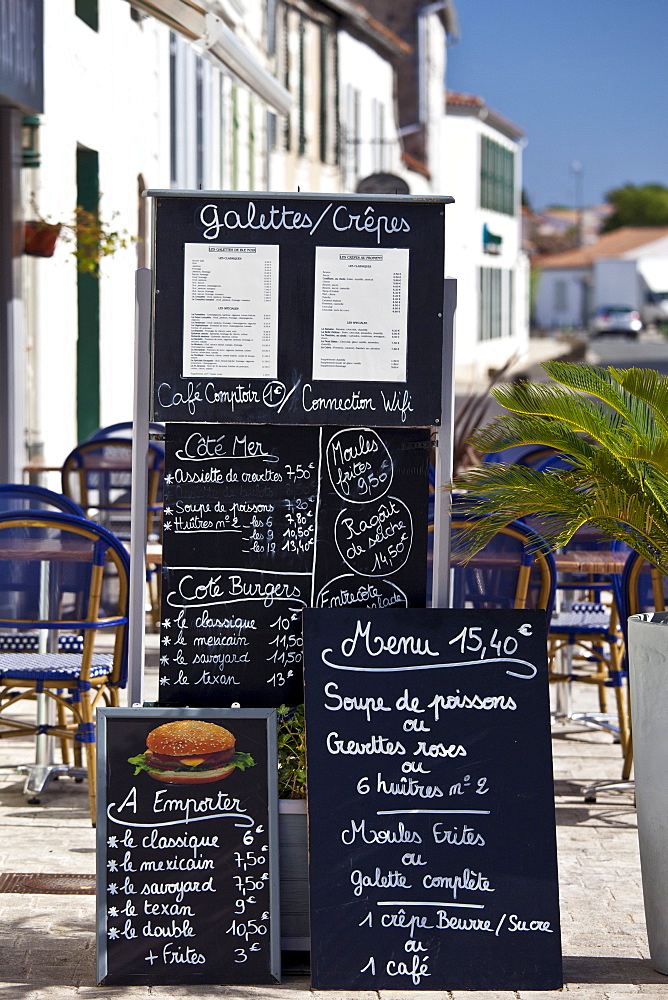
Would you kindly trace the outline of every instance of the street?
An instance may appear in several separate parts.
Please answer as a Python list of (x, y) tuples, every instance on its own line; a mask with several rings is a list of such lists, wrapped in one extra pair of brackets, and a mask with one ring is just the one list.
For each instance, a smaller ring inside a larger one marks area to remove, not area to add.
[(643, 331), (638, 341), (632, 341), (620, 336), (610, 336), (597, 338), (590, 341), (586, 359), (592, 363), (608, 366), (653, 368), (668, 376), (668, 342), (653, 331)]

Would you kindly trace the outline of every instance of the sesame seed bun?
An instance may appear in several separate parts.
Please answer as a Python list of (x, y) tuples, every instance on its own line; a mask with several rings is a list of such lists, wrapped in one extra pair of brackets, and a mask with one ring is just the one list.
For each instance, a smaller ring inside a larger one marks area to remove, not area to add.
[(146, 740), (148, 749), (155, 753), (179, 757), (202, 754), (211, 754), (233, 749), (235, 744), (235, 736), (222, 726), (195, 719), (166, 723), (150, 732)]

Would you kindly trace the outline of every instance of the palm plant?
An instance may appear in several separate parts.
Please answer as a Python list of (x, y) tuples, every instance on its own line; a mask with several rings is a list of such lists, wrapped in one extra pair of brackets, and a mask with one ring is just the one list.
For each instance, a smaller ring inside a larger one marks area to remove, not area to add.
[(550, 550), (565, 545), (576, 531), (586, 524), (597, 527), (605, 536), (624, 541), (668, 575), (668, 378), (651, 369), (620, 369), (553, 361), (542, 366), (553, 381), (545, 384), (522, 382), (496, 387), (491, 393), (511, 413), (502, 414), (473, 434), (470, 443), (481, 452), (496, 452), (512, 446), (530, 444), (545, 445), (569, 456), (569, 467), (564, 471), (543, 472), (510, 464), (491, 463), (456, 476), (452, 488), (467, 491), (458, 498), (458, 506), (474, 516), (458, 537), (457, 552), (469, 557), (486, 544), (499, 528), (518, 518), (532, 516), (540, 519), (540, 532)]

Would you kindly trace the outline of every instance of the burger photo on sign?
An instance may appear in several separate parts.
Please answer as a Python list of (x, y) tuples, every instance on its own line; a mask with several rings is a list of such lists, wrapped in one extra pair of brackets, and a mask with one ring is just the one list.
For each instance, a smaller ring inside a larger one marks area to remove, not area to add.
[(236, 768), (244, 771), (256, 763), (249, 753), (235, 751), (235, 736), (223, 726), (193, 719), (166, 723), (149, 732), (146, 739), (147, 751), (127, 760), (135, 767), (135, 775), (143, 771), (157, 781), (179, 784), (197, 784), (219, 781), (230, 776)]

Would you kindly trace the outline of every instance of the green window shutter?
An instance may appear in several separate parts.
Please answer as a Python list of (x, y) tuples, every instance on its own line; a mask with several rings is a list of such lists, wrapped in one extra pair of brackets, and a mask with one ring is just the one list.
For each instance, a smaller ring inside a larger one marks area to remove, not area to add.
[[(98, 274), (77, 272), (77, 370), (76, 374), (77, 394), (76, 404), (77, 412), (77, 440), (83, 440), (100, 426), (100, 295)], [(97, 151), (78, 148), (76, 157), (77, 205), (87, 211), (97, 213), (99, 209), (99, 160)]]
[(304, 16), (300, 14), (299, 27), (299, 88), (298, 92), (299, 110), (299, 128), (298, 151), (300, 156), (304, 156), (306, 149), (305, 112), (305, 20)]
[(320, 158), (321, 162), (326, 163), (328, 159), (328, 103), (329, 99), (328, 88), (328, 42), (329, 30), (326, 25), (320, 24)]
[(249, 98), (249, 186), (249, 190), (255, 190), (255, 115), (254, 111), (255, 107), (252, 95)]
[(239, 125), (238, 102), (238, 87), (236, 83), (233, 83), (231, 88), (232, 108), (232, 145), (231, 154), (232, 190), (238, 190), (239, 186)]
[(341, 139), (340, 104), (340, 76), (339, 57), (338, 34), (335, 30), (333, 34), (333, 64), (334, 86), (334, 159), (335, 165), (339, 166), (341, 157), (340, 153)]
[(99, 27), (98, 0), (75, 0), (75, 15), (82, 20), (93, 30), (97, 32)]
[[(289, 10), (287, 5), (283, 5), (282, 32), (283, 83), (286, 89), (290, 93), (290, 61), (289, 38)], [(286, 151), (290, 151), (291, 147), (291, 122), (290, 111), (285, 115), (284, 124), (284, 146)]]
[(515, 155), (513, 151), (506, 148), (485, 136), (481, 136), (480, 157), (480, 203), (481, 207), (509, 215), (515, 215), (514, 176), (514, 163)]

